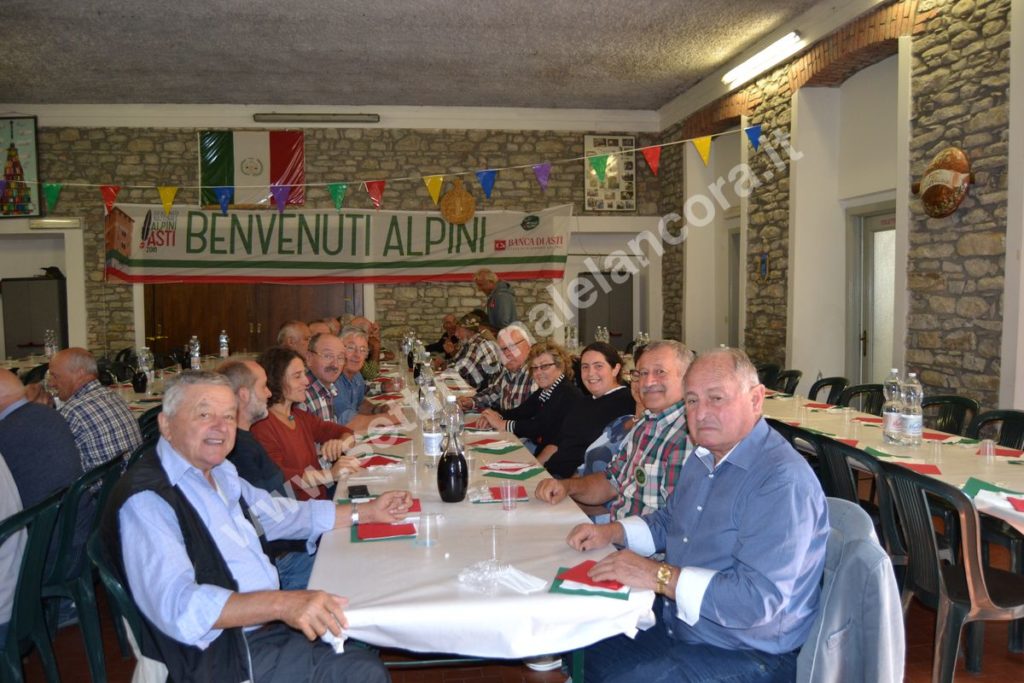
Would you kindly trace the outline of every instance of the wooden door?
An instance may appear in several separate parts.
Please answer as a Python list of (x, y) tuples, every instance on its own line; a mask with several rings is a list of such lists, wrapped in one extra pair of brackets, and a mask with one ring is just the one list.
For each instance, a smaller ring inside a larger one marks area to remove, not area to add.
[(288, 285), (262, 284), (255, 287), (255, 309), (256, 337), (262, 349), (274, 345), (278, 328), (288, 320), (310, 321), (330, 316), (337, 317), (346, 312), (360, 315), (362, 311), (361, 285), (341, 284), (315, 285)]

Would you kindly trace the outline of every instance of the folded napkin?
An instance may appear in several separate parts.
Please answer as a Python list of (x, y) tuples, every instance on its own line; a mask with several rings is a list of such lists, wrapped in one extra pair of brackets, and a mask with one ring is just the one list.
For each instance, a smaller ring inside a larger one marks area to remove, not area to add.
[[(1024, 454), (1022, 451), (1014, 449), (995, 446), (994, 449), (994, 455), (999, 456), (1017, 458)], [(979, 455), (981, 455), (980, 447), (976, 452)]]
[(409, 431), (413, 427), (409, 426), (404, 426), (400, 424), (395, 424), (397, 425), (374, 426), (369, 429), (368, 434), (361, 438), (369, 438), (380, 435), (388, 435), (403, 434)]
[(518, 473), (537, 466), (533, 464), (507, 460), (500, 460), (480, 466), (482, 471), (498, 471), (508, 473)]
[(910, 456), (897, 455), (872, 447), (866, 447), (863, 451), (877, 458), (889, 459), (893, 458), (911, 460)]
[(522, 447), (520, 445), (514, 444), (510, 444), (506, 442), (501, 442), (501, 445), (479, 446), (473, 445), (471, 446), (472, 450), (482, 453), (492, 455), (504, 455), (515, 451)]
[(1008, 502), (1013, 506), (1014, 510), (1020, 512), (1024, 512), (1024, 498), (1007, 497)]
[(809, 402), (804, 404), (804, 407), (811, 409), (818, 410), (825, 410), (830, 409), (834, 407), (832, 404), (816, 402)]
[(411, 538), (416, 536), (416, 527), (411, 523), (406, 522), (397, 524), (381, 523), (360, 523), (351, 528), (351, 542), (360, 542), (403, 539), (404, 538)]
[(980, 492), (985, 491), (1000, 493), (1010, 494), (1014, 496), (1023, 496), (1024, 492), (1007, 489), (974, 477), (970, 477), (960, 489), (971, 498), (975, 498)]
[(543, 467), (539, 466), (527, 470), (515, 473), (496, 471), (488, 471), (483, 474), (484, 477), (508, 479), (523, 481), (539, 474), (545, 471)]
[(859, 443), (857, 439), (849, 438), (835, 438), (835, 440), (849, 446), (856, 448)]
[(919, 473), (927, 475), (941, 475), (941, 471), (940, 468), (933, 464), (921, 463), (900, 462), (899, 465)]
[[(623, 600), (628, 599), (630, 591), (629, 587), (613, 581), (594, 582), (586, 573), (594, 563), (591, 559), (572, 568), (560, 567), (549, 592), (576, 595), (598, 596)], [(579, 579), (574, 581), (572, 577)]]
[(485, 446), (497, 444), (505, 444), (509, 443), (498, 439), (489, 438), (485, 438), (480, 440), (472, 442), (470, 445), (473, 446)]
[[(478, 488), (470, 491), (469, 496), (472, 503), (500, 503), (502, 499), (501, 496), (501, 488), (496, 486)], [(516, 501), (523, 502), (529, 501), (528, 493), (525, 486), (519, 485), (515, 491)]]
[(883, 424), (883, 419), (879, 417), (861, 416), (857, 416), (852, 418), (853, 420), (869, 424)]
[(999, 492), (982, 490), (974, 497), (975, 503), (979, 510), (986, 511), (986, 508), (997, 508), (1005, 512), (1024, 513), (1024, 498), (1015, 497), (1003, 492)]
[(483, 435), (497, 435), (499, 431), (490, 427), (471, 427), (467, 426), (465, 429), (466, 432), (470, 434)]
[(361, 438), (362, 442), (373, 446), (386, 447), (402, 445), (411, 441), (409, 437), (390, 435), (383, 435), (365, 436)]
[(361, 467), (368, 469), (400, 465), (404, 464), (403, 458), (389, 455), (376, 454), (359, 458)]
[(374, 403), (377, 403), (393, 401), (400, 401), (404, 398), (402, 394), (392, 393), (384, 394), (374, 397), (366, 399)]
[(346, 638), (343, 631), (341, 635), (336, 636), (328, 630), (321, 636), (321, 640), (331, 646), (335, 653), (336, 654), (344, 654), (344, 643)]
[(922, 432), (922, 438), (926, 440), (945, 441), (950, 440), (950, 435), (946, 433), (938, 432), (933, 432), (926, 430)]

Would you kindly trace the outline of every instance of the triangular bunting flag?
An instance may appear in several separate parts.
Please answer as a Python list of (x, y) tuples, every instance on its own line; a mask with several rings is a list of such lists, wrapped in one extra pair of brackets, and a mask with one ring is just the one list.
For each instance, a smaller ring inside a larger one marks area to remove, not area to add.
[(270, 185), (270, 191), (279, 213), (283, 213), (285, 209), (291, 190), (291, 186), (287, 185)]
[(179, 187), (173, 186), (159, 186), (157, 187), (165, 213), (165, 215), (169, 215), (171, 209)]
[(662, 148), (661, 146), (643, 148), (641, 151), (645, 159), (653, 174), (656, 176), (658, 175), (660, 160), (660, 156)]
[(45, 183), (43, 186), (46, 202), (48, 212), (52, 212), (55, 208), (62, 189), (62, 184), (58, 183)]
[(109, 214), (115, 203), (120, 190), (120, 186), (112, 185), (101, 185), (100, 188), (104, 203), (106, 213)]
[(761, 131), (763, 127), (759, 124), (745, 128), (745, 132), (749, 140), (755, 151), (759, 150)]
[(476, 176), (484, 192), (486, 198), (490, 199), (496, 176), (497, 171), (488, 169), (488, 170), (477, 171)]
[(372, 201), (376, 209), (380, 210), (382, 203), (382, 197), (386, 182), (385, 180), (377, 180), (375, 181), (369, 181), (365, 182), (366, 190)]
[(227, 215), (229, 206), (231, 204), (235, 188), (228, 186), (213, 187), (214, 194), (218, 201), (223, 215)]
[(538, 183), (543, 191), (546, 191), (549, 182), (549, 178), (552, 165), (550, 162), (545, 162), (533, 166), (533, 170), (535, 174)]
[(605, 181), (608, 159), (608, 154), (589, 156), (589, 163), (597, 175), (599, 182), (603, 184)]
[(425, 176), (423, 179), (429, 194), (434, 204), (437, 205), (439, 200), (439, 194), (444, 180), (444, 176), (440, 175)]
[(336, 210), (340, 212), (342, 209), (345, 196), (347, 191), (348, 185), (347, 183), (332, 183), (327, 186), (329, 193), (332, 198)]
[(711, 136), (705, 136), (693, 139), (692, 142), (699, 154), (705, 166), (707, 166), (709, 162), (710, 149), (712, 140)]

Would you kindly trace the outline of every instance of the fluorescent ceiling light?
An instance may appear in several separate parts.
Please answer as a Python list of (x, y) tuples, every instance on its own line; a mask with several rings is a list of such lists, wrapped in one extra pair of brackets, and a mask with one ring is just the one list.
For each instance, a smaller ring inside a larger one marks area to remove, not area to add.
[(273, 112), (269, 113), (253, 113), (253, 122), (268, 123), (380, 123), (380, 115), (373, 113), (282, 113)]
[(789, 33), (729, 71), (721, 79), (730, 89), (745, 83), (796, 52), (804, 46), (799, 33), (794, 31)]
[(82, 223), (80, 218), (66, 218), (49, 217), (45, 218), (35, 218), (29, 220), (29, 228), (35, 230), (73, 230), (82, 228)]

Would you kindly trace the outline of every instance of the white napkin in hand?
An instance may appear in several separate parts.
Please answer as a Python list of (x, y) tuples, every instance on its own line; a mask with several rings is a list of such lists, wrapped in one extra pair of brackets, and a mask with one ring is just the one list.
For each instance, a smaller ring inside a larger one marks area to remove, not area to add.
[(329, 629), (321, 636), (321, 640), (331, 646), (336, 654), (340, 654), (344, 653), (344, 643), (346, 638), (343, 631), (340, 636), (335, 636)]

